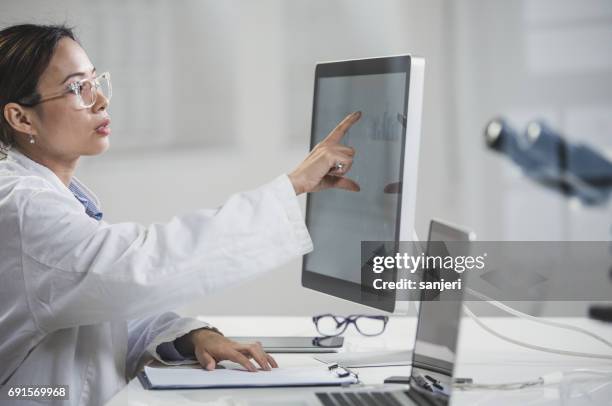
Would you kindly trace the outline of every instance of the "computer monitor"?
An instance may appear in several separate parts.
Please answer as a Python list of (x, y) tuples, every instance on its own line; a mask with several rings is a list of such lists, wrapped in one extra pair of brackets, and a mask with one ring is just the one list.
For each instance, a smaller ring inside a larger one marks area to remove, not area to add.
[(419, 146), (420, 139), (424, 76), (424, 59), (407, 55), (320, 63), (316, 65), (311, 135), (311, 149), (318, 143), (350, 112), (362, 111), (361, 118), (344, 137), (343, 143), (355, 148), (356, 153), (351, 170), (347, 175), (361, 186), (359, 193), (335, 189), (307, 195), (306, 223), (314, 244), (314, 250), (303, 258), (302, 286), (344, 299), (392, 312), (395, 307), (395, 293), (385, 290), (375, 292), (361, 285), (361, 241), (407, 241), (413, 239)]

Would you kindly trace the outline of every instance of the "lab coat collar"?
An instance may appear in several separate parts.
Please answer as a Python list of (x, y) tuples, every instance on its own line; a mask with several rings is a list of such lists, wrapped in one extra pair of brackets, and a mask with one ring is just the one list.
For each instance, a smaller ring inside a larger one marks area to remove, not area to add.
[[(32, 160), (21, 152), (14, 148), (12, 148), (5, 152), (7, 159), (11, 159), (23, 167), (48, 181), (54, 188), (60, 192), (69, 194), (70, 196), (74, 196), (72, 192), (63, 183), (55, 173), (48, 168)], [(88, 195), (87, 197), (95, 204), (97, 208), (102, 209), (99, 200), (95, 194), (81, 182), (77, 178), (73, 176), (71, 180), (75, 184)]]

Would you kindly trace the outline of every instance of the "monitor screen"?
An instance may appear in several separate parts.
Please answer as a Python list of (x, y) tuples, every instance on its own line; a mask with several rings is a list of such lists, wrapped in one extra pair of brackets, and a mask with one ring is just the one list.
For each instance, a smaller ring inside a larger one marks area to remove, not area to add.
[(401, 181), (400, 165), (403, 146), (403, 127), (397, 117), (404, 113), (406, 75), (402, 73), (384, 74), (321, 78), (315, 125), (315, 143), (319, 142), (351, 111), (362, 110), (362, 118), (346, 133), (343, 143), (356, 149), (356, 153), (351, 170), (348, 176), (360, 185), (360, 192), (331, 189), (312, 195), (309, 201), (309, 228), (314, 245), (314, 251), (306, 257), (306, 267), (326, 275), (360, 284), (360, 272), (354, 272), (361, 269), (360, 241), (393, 241), (397, 239), (398, 208), (400, 199), (399, 193), (384, 192), (393, 184)]
[[(410, 78), (410, 56), (393, 57), (319, 64), (316, 72), (311, 141), (311, 148), (324, 139), (341, 120), (353, 111), (361, 111), (362, 115), (359, 121), (353, 125), (341, 142), (354, 148), (356, 152), (351, 170), (347, 175), (361, 186), (359, 192), (331, 189), (308, 195), (306, 221), (315, 249), (303, 258), (303, 281), (305, 286), (347, 299), (388, 310), (394, 306), (395, 298), (387, 297), (380, 300), (367, 300), (367, 296), (378, 293), (365, 292), (360, 288), (362, 263), (361, 241), (398, 241), (401, 218), (402, 187), (406, 138), (406, 125), (408, 114), (408, 94)], [(416, 151), (410, 151), (410, 158), (415, 159)]]

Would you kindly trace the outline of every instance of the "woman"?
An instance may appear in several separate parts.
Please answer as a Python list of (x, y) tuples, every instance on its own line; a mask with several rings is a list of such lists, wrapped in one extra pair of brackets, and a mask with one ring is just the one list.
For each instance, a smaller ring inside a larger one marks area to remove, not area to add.
[(312, 243), (301, 216), (296, 195), (334, 187), (357, 191), (359, 185), (343, 176), (351, 167), (354, 150), (339, 143), (343, 135), (361, 114), (351, 114), (291, 172), (255, 190), (234, 195), (219, 209), (198, 211), (146, 228), (133, 223), (109, 224), (103, 221), (98, 199), (73, 176), (80, 156), (101, 154), (108, 148), (111, 129), (107, 108), (110, 100), (110, 74), (98, 74), (70, 29), (63, 26), (19, 25), (0, 30), (0, 142), (6, 155), (0, 161), (0, 361), (0, 384), (4, 393), (11, 387), (34, 385), (69, 385), (69, 404), (102, 404), (118, 391), (143, 363), (153, 358), (166, 363), (196, 362), (211, 370), (219, 360), (233, 360), (251, 372), (278, 366), (259, 344), (240, 345), (225, 338), (218, 330), (194, 319), (181, 318), (167, 310), (255, 275), (312, 250)]

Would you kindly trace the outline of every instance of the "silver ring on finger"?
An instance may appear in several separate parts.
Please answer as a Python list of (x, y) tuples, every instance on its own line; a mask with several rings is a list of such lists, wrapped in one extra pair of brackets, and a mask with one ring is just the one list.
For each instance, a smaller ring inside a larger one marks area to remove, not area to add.
[(341, 162), (336, 162), (333, 168), (336, 171), (342, 171), (345, 166), (345, 164)]

